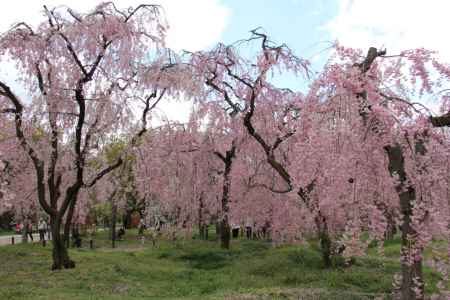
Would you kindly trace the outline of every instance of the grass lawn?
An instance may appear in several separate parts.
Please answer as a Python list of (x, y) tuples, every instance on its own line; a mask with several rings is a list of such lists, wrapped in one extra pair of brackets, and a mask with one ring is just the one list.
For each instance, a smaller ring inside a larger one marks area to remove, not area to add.
[[(92, 250), (86, 248), (70, 250), (70, 254), (77, 264), (76, 269), (50, 272), (51, 258), (51, 247), (44, 248), (38, 244), (23, 244), (0, 247), (0, 299), (216, 299), (238, 300), (261, 299), (372, 299), (377, 296), (390, 300), (393, 274), (399, 271), (398, 255), (399, 241), (389, 242), (386, 246), (386, 258), (380, 258), (372, 250), (367, 257), (357, 259), (356, 264), (349, 268), (339, 267), (329, 270), (323, 268), (319, 252), (314, 247), (288, 246), (273, 248), (267, 243), (260, 241), (234, 240), (231, 252), (221, 250), (216, 242), (195, 240), (175, 242), (159, 241), (155, 248), (148, 241), (144, 246), (138, 241), (135, 234), (127, 232), (128, 240), (118, 242), (118, 248), (112, 250), (106, 238), (107, 232), (102, 232), (95, 240), (96, 249)], [(426, 293), (432, 292), (439, 277), (425, 267)]]
[(15, 231), (11, 230), (8, 230), (0, 229), (0, 236), (16, 235), (14, 234), (16, 234)]

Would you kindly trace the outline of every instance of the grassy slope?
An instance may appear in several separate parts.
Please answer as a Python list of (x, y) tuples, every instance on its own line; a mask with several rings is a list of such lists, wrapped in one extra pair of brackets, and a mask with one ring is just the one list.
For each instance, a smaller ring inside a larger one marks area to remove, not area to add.
[[(391, 291), (393, 273), (400, 271), (396, 256), (400, 247), (398, 241), (391, 242), (386, 247), (387, 258), (378, 258), (374, 252), (365, 258), (358, 259), (355, 265), (350, 268), (323, 269), (319, 253), (315, 249), (296, 246), (289, 246), (274, 248), (264, 242), (254, 241), (234, 241), (230, 252), (219, 249), (216, 242), (196, 240), (176, 243), (162, 241), (154, 248), (148, 243), (142, 246), (133, 235), (129, 240), (119, 242), (119, 249), (111, 250), (103, 232), (103, 237), (96, 241), (97, 249), (93, 250), (85, 249), (71, 250), (71, 256), (78, 264), (76, 269), (53, 272), (49, 270), (51, 252), (51, 248), (35, 244), (8, 246), (0, 247), (0, 299), (230, 299), (299, 299), (299, 296), (312, 296), (300, 299), (370, 299), (377, 295), (388, 295)], [(426, 269), (427, 292), (432, 291), (438, 277)]]

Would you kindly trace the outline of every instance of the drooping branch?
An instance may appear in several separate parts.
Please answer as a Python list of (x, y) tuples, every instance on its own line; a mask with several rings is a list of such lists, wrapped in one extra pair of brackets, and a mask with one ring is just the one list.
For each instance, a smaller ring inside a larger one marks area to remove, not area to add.
[(46, 192), (44, 184), (44, 162), (38, 157), (37, 153), (27, 140), (24, 134), (22, 126), (23, 110), (23, 106), (21, 102), (17, 96), (11, 91), (10, 87), (1, 81), (0, 82), (0, 93), (5, 97), (11, 101), (15, 108), (14, 112), (15, 120), (15, 126), (16, 136), (21, 146), (31, 159), (35, 167), (36, 171), (37, 180), (38, 200), (42, 207), (48, 214), (53, 215), (55, 212), (48, 204), (46, 201)]
[(138, 11), (142, 9), (146, 9), (152, 11), (153, 13), (157, 13), (161, 8), (162, 7), (158, 5), (142, 4), (140, 5), (139, 5), (135, 8), (130, 10), (129, 13), (129, 14), (125, 19), (124, 21), (125, 23), (129, 21)]

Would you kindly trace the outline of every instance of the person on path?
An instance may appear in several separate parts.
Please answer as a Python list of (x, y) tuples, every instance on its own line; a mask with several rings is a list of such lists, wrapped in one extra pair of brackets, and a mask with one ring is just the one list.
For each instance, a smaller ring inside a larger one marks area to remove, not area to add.
[(45, 222), (46, 224), (47, 240), (51, 240), (51, 228), (50, 223)]
[(28, 222), (26, 230), (28, 232), (25, 234), (29, 235), (30, 238), (32, 242), (34, 241), (33, 238), (33, 227), (32, 220), (28, 220), (30, 221)]
[(22, 223), (18, 223), (20, 222), (16, 223), (16, 228), (15, 226), (16, 234), (20, 234), (22, 231), (22, 227), (23, 227)]
[(141, 218), (139, 224), (138, 233), (139, 235), (143, 235), (144, 233), (144, 231), (146, 227), (145, 222), (143, 218)]
[(47, 223), (42, 219), (41, 218), (38, 224), (38, 229), (40, 240), (41, 241), (45, 241), (45, 235), (47, 227)]

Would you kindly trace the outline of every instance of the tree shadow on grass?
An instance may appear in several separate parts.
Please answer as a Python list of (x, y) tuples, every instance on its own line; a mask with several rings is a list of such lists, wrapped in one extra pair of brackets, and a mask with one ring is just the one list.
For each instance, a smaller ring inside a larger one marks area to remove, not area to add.
[(219, 250), (213, 249), (215, 250), (206, 250), (194, 252), (180, 256), (179, 259), (189, 262), (193, 268), (197, 269), (206, 270), (214, 270), (222, 268), (227, 266), (231, 264), (233, 260), (234, 256), (227, 252)]

